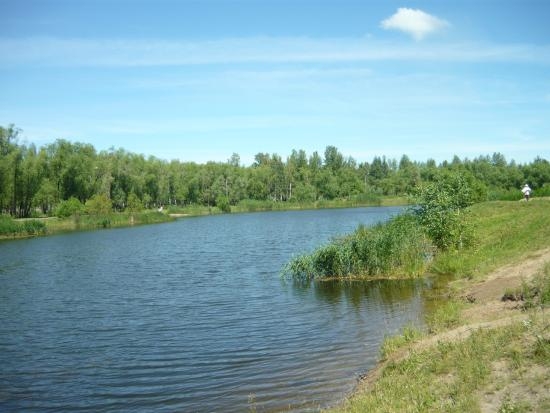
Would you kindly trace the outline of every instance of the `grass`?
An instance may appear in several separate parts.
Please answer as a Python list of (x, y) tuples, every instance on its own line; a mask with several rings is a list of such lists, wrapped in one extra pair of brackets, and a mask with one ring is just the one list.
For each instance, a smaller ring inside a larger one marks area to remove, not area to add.
[(459, 277), (472, 278), (480, 277), (499, 267), (516, 261), (534, 251), (550, 246), (550, 200), (535, 198), (528, 202), (520, 201), (499, 201), (477, 204), (471, 207), (471, 223), (475, 230), (476, 245), (471, 248), (458, 251), (449, 251), (437, 255), (430, 267), (430, 271), (437, 274), (451, 274)]
[(336, 239), (310, 253), (296, 257), (283, 268), (283, 274), (298, 279), (343, 278), (409, 278), (427, 273), (442, 274), (471, 279), (482, 276), (500, 266), (513, 262), (531, 251), (536, 251), (549, 245), (550, 233), (550, 200), (540, 198), (529, 201), (498, 201), (476, 204), (469, 208), (467, 226), (473, 229), (473, 242), (467, 247), (459, 249), (437, 250), (419, 225), (405, 215), (371, 228), (360, 228), (350, 235)]
[(520, 287), (516, 289), (507, 289), (504, 294), (502, 300), (515, 301), (522, 302), (522, 307), (525, 309), (535, 308), (539, 306), (550, 307), (550, 263), (547, 263), (542, 272), (538, 274), (529, 282), (524, 281)]
[(112, 228), (167, 222), (175, 219), (161, 212), (153, 211), (144, 211), (136, 213), (113, 213), (106, 215), (100, 215), (96, 216), (90, 215), (80, 215), (62, 219), (58, 218), (49, 218), (44, 220), (47, 235), (51, 234), (79, 230), (89, 230), (103, 228)]
[[(329, 412), (335, 413), (384, 412), (481, 412), (481, 401), (486, 399), (493, 404), (498, 412), (517, 412), (546, 411), (550, 405), (550, 397), (546, 390), (550, 384), (550, 377), (547, 373), (550, 366), (550, 340), (548, 332), (548, 321), (547, 316), (534, 316), (527, 321), (495, 329), (474, 331), (466, 340), (442, 341), (432, 347), (410, 351), (409, 357), (395, 362), (389, 361), (380, 378), (369, 388), (358, 391), (354, 396)], [(384, 356), (388, 357), (399, 348), (421, 337), (421, 332), (406, 332), (400, 339), (391, 339), (399, 345), (391, 345)], [(528, 396), (530, 388), (531, 394), (538, 393), (539, 397)], [(546, 366), (547, 370), (541, 370), (540, 366)]]
[(272, 201), (244, 200), (240, 201), (237, 205), (231, 207), (231, 212), (249, 212), (294, 210), (313, 209), (348, 208), (374, 206), (399, 206), (408, 204), (409, 200), (405, 197), (399, 197), (381, 196), (373, 194), (362, 194), (350, 198), (329, 200), (305, 201), (299, 201), (277, 202)]
[[(539, 273), (516, 290), (505, 292), (510, 299), (521, 300), (527, 319), (514, 322), (508, 326), (473, 330), (469, 336), (439, 340), (435, 345), (422, 345), (422, 338), (428, 333), (441, 333), (463, 324), (461, 314), (465, 304), (457, 298), (444, 299), (427, 318), (427, 332), (419, 331), (407, 326), (400, 335), (385, 338), (380, 355), (386, 363), (379, 378), (370, 387), (361, 387), (351, 398), (329, 411), (333, 413), (372, 412), (467, 412), (495, 411), (501, 413), (550, 411), (550, 336), (550, 262)], [(473, 222), (477, 229), (477, 247), (458, 252), (452, 251), (438, 255), (433, 263), (433, 268), (442, 268), (467, 282), (473, 277), (477, 280), (496, 268), (525, 258), (529, 253), (550, 247), (550, 200), (536, 199), (528, 202), (492, 202), (476, 205), (472, 208)], [(397, 355), (409, 354), (405, 359)]]
[(35, 219), (15, 220), (8, 216), (0, 215), (0, 238), (11, 238), (24, 237), (44, 234), (46, 231), (46, 227), (43, 222)]
[(402, 333), (397, 335), (389, 336), (384, 337), (380, 352), (381, 360), (386, 360), (392, 354), (393, 354), (400, 349), (408, 345), (417, 341), (423, 337), (425, 337), (425, 333), (419, 329), (411, 325), (406, 325), (403, 329)]
[(370, 228), (360, 227), (353, 233), (347, 236), (335, 239), (331, 242), (318, 248), (310, 254), (306, 254), (293, 258), (283, 269), (283, 274), (291, 278), (304, 280), (335, 277), (340, 278), (350, 277), (357, 278), (376, 278), (382, 276), (386, 277), (394, 275), (398, 277), (409, 277), (423, 274), (431, 257), (432, 246), (414, 217), (409, 214), (404, 214)]
[[(324, 200), (312, 201), (291, 201), (279, 202), (268, 200), (258, 200), (248, 199), (242, 200), (236, 205), (230, 207), (232, 213), (299, 210), (312, 209), (347, 208), (374, 206), (399, 206), (408, 204), (409, 200), (405, 197), (389, 196), (380, 196), (373, 194), (364, 194), (345, 199)], [(173, 206), (168, 207), (168, 212), (174, 214), (182, 214), (192, 216), (197, 216), (223, 213), (220, 209), (215, 206), (193, 205)]]
[[(441, 342), (429, 349), (414, 351), (409, 357), (402, 361), (388, 364), (381, 377), (372, 388), (363, 393), (359, 393), (333, 412), (475, 412), (480, 410), (478, 400), (478, 389), (489, 383), (493, 364), (496, 360), (507, 359), (514, 344), (522, 338), (522, 326), (515, 326), (494, 330), (477, 330), (466, 340), (455, 342)], [(520, 357), (529, 357), (523, 353)]]

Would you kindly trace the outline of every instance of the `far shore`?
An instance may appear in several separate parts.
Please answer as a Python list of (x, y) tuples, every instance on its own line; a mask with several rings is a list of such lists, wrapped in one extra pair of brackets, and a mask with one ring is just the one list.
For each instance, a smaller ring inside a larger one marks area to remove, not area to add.
[(6, 234), (0, 234), (0, 240), (9, 240), (51, 235), (68, 232), (79, 231), (86, 231), (100, 229), (129, 227), (137, 225), (152, 224), (167, 222), (182, 218), (212, 215), (220, 215), (226, 213), (243, 213), (277, 211), (308, 210), (342, 208), (355, 208), (385, 206), (403, 206), (407, 204), (407, 199), (402, 197), (381, 197), (377, 203), (345, 200), (322, 201), (302, 203), (262, 202), (232, 206), (230, 211), (225, 212), (216, 207), (195, 205), (180, 207), (169, 207), (162, 210), (146, 210), (139, 212), (115, 212), (102, 216), (92, 216), (85, 214), (63, 218), (52, 216), (14, 219), (15, 222), (38, 221), (45, 224), (44, 231), (31, 233), (21, 232)]

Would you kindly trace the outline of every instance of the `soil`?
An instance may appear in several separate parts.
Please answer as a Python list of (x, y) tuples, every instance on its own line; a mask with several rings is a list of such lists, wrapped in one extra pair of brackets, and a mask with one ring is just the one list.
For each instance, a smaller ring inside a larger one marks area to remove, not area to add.
[[(473, 332), (481, 328), (494, 328), (507, 325), (519, 320), (525, 320), (529, 317), (521, 308), (521, 302), (510, 300), (501, 300), (506, 292), (512, 291), (530, 279), (540, 271), (546, 263), (550, 262), (550, 248), (531, 253), (520, 262), (502, 267), (490, 274), (482, 280), (468, 282), (466, 286), (458, 287), (459, 295), (468, 305), (461, 315), (465, 324), (451, 330), (428, 336), (420, 341), (391, 355), (389, 359), (379, 363), (375, 369), (362, 376), (357, 391), (366, 391), (380, 376), (385, 366), (390, 362), (397, 362), (404, 359), (415, 350), (423, 350), (440, 342), (453, 341), (465, 339)], [(514, 400), (515, 395), (520, 395), (522, 400), (535, 405), (540, 404), (540, 400), (547, 400), (550, 406), (550, 398), (548, 394), (548, 386), (550, 386), (550, 372), (547, 366), (539, 366), (518, 372), (512, 370), (496, 362), (492, 372), (493, 378), (492, 383), (499, 383), (491, 388), (480, 391), (479, 397), (482, 412), (496, 412), (508, 400)], [(535, 382), (540, 384), (536, 385), (528, 385)], [(541, 382), (540, 377), (546, 378)]]

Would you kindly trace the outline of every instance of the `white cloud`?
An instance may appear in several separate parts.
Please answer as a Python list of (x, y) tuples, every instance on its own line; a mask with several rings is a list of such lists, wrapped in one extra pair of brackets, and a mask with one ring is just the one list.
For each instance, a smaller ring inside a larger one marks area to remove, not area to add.
[(446, 21), (436, 17), (417, 9), (399, 8), (395, 14), (381, 22), (381, 27), (390, 30), (398, 30), (407, 33), (417, 40), (421, 40), (428, 35), (445, 28), (451, 25)]

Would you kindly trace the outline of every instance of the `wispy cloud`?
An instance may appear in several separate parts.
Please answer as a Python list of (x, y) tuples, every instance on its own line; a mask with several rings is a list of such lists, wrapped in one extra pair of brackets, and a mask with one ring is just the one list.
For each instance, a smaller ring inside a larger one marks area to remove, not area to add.
[(450, 24), (445, 20), (439, 18), (417, 9), (403, 8), (399, 8), (396, 13), (381, 22), (381, 27), (385, 29), (402, 31), (410, 35), (417, 40), (421, 40), (431, 34), (450, 26)]
[(521, 45), (507, 44), (502, 45), (488, 44), (447, 44), (430, 45), (391, 43), (365, 37), (351, 38), (316, 39), (304, 37), (252, 37), (191, 42), (187, 41), (104, 39), (26, 38), (0, 38), (0, 53), (3, 57), (3, 65), (19, 66), (34, 65), (61, 67), (73, 66), (96, 67), (184, 66), (189, 65), (255, 63), (332, 63), (386, 61), (425, 61), (536, 62), (550, 63), (550, 46)]

